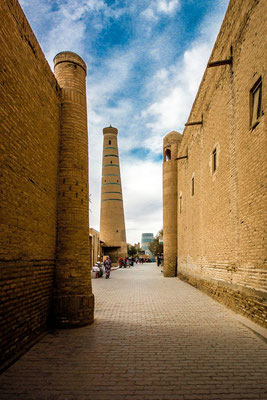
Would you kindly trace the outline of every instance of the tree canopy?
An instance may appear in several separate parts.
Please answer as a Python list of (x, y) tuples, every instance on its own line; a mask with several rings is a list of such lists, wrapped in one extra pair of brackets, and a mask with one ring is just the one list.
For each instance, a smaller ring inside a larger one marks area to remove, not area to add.
[(160, 240), (160, 239), (163, 235), (163, 229), (161, 229), (157, 234), (153, 241), (149, 244), (149, 249), (154, 256), (156, 256), (158, 254), (162, 254), (163, 252), (163, 244)]
[(127, 244), (127, 248), (128, 256), (131, 257), (137, 256), (138, 252), (138, 250), (135, 246), (128, 243)]

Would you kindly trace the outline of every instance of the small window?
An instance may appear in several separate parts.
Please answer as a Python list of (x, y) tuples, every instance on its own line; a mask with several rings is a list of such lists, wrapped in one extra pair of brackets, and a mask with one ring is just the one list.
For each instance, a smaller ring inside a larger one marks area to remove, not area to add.
[(179, 200), (180, 215), (182, 212), (182, 195), (180, 195)]
[(195, 192), (195, 186), (194, 177), (192, 177), (192, 190), (191, 188), (192, 192), (192, 196), (194, 196)]
[(172, 160), (171, 159), (171, 149), (166, 149), (166, 161)]
[(261, 76), (260, 78), (255, 84), (250, 91), (250, 125), (252, 129), (256, 127), (258, 125), (260, 117), (262, 114), (262, 81)]
[(109, 162), (112, 164), (112, 161)]
[(212, 172), (214, 173), (216, 171), (217, 167), (217, 149), (215, 148), (212, 153)]
[(111, 145), (111, 140), (109, 140), (109, 145)]

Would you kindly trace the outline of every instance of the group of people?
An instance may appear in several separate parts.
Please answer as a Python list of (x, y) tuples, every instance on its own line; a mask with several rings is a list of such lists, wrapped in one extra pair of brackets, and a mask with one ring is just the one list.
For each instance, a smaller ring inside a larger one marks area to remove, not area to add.
[(119, 268), (125, 268), (129, 267), (134, 266), (134, 258), (132, 257), (123, 257), (125, 258), (120, 257), (118, 261)]
[[(106, 256), (103, 265), (99, 262), (93, 267), (93, 271), (96, 272), (96, 277), (102, 277), (104, 274), (105, 271), (105, 278), (108, 279), (110, 278), (110, 274), (111, 270), (112, 262), (109, 256)], [(133, 258), (135, 257), (129, 256), (131, 257), (121, 257), (119, 258), (118, 263), (119, 268), (125, 268), (134, 266), (134, 262), (136, 262), (136, 264), (142, 264), (146, 262), (151, 262), (151, 260), (147, 258), (139, 257)], [(160, 266), (162, 262), (162, 257), (158, 256), (157, 259), (157, 265)]]

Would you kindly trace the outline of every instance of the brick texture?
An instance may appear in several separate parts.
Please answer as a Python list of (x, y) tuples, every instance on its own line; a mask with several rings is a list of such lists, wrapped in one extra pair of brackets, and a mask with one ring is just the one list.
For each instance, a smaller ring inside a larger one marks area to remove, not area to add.
[(101, 206), (100, 219), (100, 237), (105, 242), (103, 248), (105, 254), (110, 256), (113, 263), (117, 265), (118, 258), (127, 256), (127, 249), (124, 214), (122, 188), (120, 173), (118, 139), (118, 132), (117, 128), (111, 126), (103, 129), (103, 146), (102, 169)]
[(163, 219), (164, 241), (164, 277), (173, 277), (177, 275), (177, 207), (179, 200), (179, 196), (177, 193), (177, 159), (176, 161), (178, 146), (182, 140), (182, 135), (175, 131), (172, 131), (164, 137), (163, 148), (163, 155), (164, 159), (163, 168)]
[(92, 294), (89, 249), (89, 209), (88, 166), (88, 145), (86, 99), (86, 66), (83, 60), (77, 55), (71, 52), (58, 53), (54, 60), (55, 75), (62, 89), (61, 126), (59, 167), (58, 176), (57, 239), (57, 251), (54, 304), (54, 316), (57, 326), (70, 327), (85, 325), (93, 322), (94, 297)]
[(60, 121), (60, 90), (55, 78), (17, 1), (3, 0), (0, 4), (1, 33), (0, 38), (1, 68), (0, 75), (1, 94), (0, 107), (1, 141), (0, 148), (1, 164), (0, 181), (1, 187), (0, 198), (0, 258), (1, 280), (1, 362), (11, 357), (19, 352), (27, 342), (34, 338), (46, 327), (51, 304), (54, 269), (55, 265), (57, 177)]

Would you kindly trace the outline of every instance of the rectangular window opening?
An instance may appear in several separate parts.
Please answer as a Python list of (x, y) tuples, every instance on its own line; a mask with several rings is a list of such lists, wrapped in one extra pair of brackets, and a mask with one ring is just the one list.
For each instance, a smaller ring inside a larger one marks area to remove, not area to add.
[(192, 195), (193, 197), (195, 192), (194, 181), (194, 177), (192, 177)]
[(180, 215), (182, 212), (182, 196), (180, 196)]
[(260, 117), (262, 114), (262, 78), (260, 77), (256, 83), (254, 85), (250, 91), (250, 126), (252, 129), (256, 127), (258, 125)]

